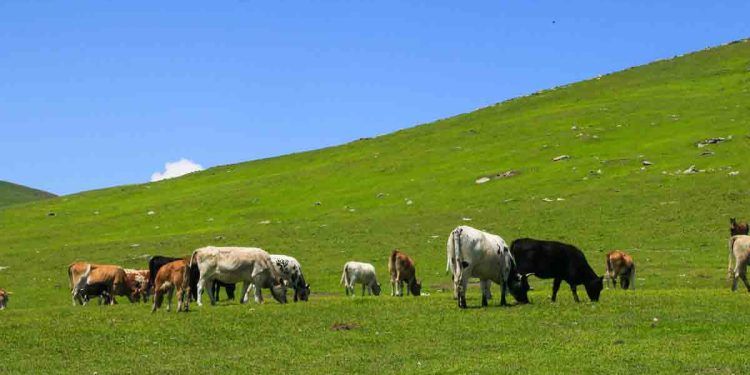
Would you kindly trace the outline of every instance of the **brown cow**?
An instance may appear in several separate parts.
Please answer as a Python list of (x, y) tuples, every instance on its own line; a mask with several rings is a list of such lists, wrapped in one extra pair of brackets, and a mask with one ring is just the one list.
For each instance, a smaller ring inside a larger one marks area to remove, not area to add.
[(139, 303), (142, 299), (144, 303), (147, 302), (150, 294), (149, 285), (150, 270), (146, 270), (124, 269), (126, 274), (127, 282), (131, 289), (132, 300)]
[(132, 286), (128, 284), (125, 272), (120, 266), (112, 265), (100, 265), (81, 262), (77, 262), (69, 265), (68, 270), (69, 279), (74, 306), (77, 302), (81, 304), (85, 304), (85, 297), (90, 294), (89, 291), (94, 290), (99, 293), (109, 296), (108, 301), (109, 304), (116, 304), (114, 296), (126, 296), (132, 303)]
[(390, 257), (388, 266), (390, 275), (392, 290), (392, 296), (403, 296), (403, 282), (408, 284), (407, 294), (411, 293), (414, 297), (421, 295), (421, 284), (416, 278), (415, 263), (413, 259), (406, 254), (394, 249)]
[(1, 288), (0, 289), (0, 310), (1, 310), (5, 309), (9, 301), (9, 296), (11, 293)]
[(741, 235), (748, 235), (749, 233), (750, 228), (747, 223), (739, 222), (736, 221), (736, 218), (730, 218), (730, 236)]
[(616, 280), (619, 276), (620, 282), (621, 289), (635, 289), (635, 282), (636, 268), (631, 256), (623, 251), (616, 250), (609, 252), (606, 257), (605, 285), (608, 278), (612, 281), (612, 287), (616, 289)]
[(185, 259), (171, 262), (161, 267), (158, 272), (155, 278), (154, 293), (154, 301), (152, 309), (152, 314), (161, 306), (165, 293), (168, 293), (167, 300), (167, 311), (171, 310), (172, 299), (175, 288), (177, 289), (177, 312), (183, 311), (187, 312), (189, 308), (190, 280), (187, 263)]

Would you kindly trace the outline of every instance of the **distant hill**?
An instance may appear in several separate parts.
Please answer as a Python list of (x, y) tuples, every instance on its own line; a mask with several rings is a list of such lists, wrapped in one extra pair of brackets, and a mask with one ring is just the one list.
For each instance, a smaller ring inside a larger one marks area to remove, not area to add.
[(28, 202), (41, 200), (56, 197), (56, 195), (51, 193), (4, 181), (0, 181), (0, 207), (10, 206), (9, 205)]

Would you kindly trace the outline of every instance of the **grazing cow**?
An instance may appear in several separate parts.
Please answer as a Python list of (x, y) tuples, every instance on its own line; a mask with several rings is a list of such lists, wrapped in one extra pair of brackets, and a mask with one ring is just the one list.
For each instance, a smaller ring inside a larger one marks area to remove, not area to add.
[(504, 240), (499, 236), (478, 230), (468, 226), (459, 226), (452, 231), (447, 242), (447, 270), (453, 274), (454, 296), (458, 301), (459, 308), (466, 308), (466, 293), (468, 286), (469, 278), (474, 277), (479, 278), (482, 292), (482, 306), (488, 306), (488, 300), (492, 298), (490, 289), (492, 281), (501, 285), (501, 306), (507, 306), (506, 295), (509, 290), (518, 303), (528, 303), (528, 292), (529, 288), (526, 277), (517, 272), (515, 262)]
[(619, 276), (621, 288), (626, 290), (630, 288), (635, 289), (635, 280), (636, 270), (635, 265), (631, 256), (623, 251), (617, 250), (609, 252), (606, 256), (606, 262), (605, 283), (607, 279), (611, 280), (612, 287), (616, 289), (616, 281)]
[[(150, 291), (153, 289), (154, 281), (156, 274), (161, 267), (173, 261), (181, 260), (182, 258), (167, 257), (158, 255), (152, 257), (149, 261), (149, 268), (150, 276), (148, 290)], [(220, 287), (225, 287), (227, 296), (229, 300), (234, 300), (235, 284), (227, 284), (215, 281), (210, 291), (217, 301), (219, 298)], [(193, 300), (197, 300), (197, 283), (199, 278), (199, 271), (196, 264), (190, 267), (189, 280), (190, 278), (190, 298)]]
[[(72, 288), (71, 292), (74, 306), (77, 302), (84, 304), (84, 296), (91, 294), (89, 290), (97, 291), (103, 288), (106, 293), (109, 297), (109, 304), (116, 304), (114, 296), (125, 296), (132, 302), (134, 302), (132, 295), (132, 286), (128, 284), (125, 272), (121, 267), (113, 265), (99, 265), (80, 262), (70, 264), (68, 268), (69, 282)], [(95, 292), (100, 296), (105, 293)]]
[(421, 284), (416, 278), (415, 264), (413, 259), (406, 254), (398, 250), (393, 250), (393, 251), (389, 259), (388, 269), (389, 269), (392, 292), (392, 296), (403, 296), (403, 284), (407, 283), (407, 294), (411, 293), (414, 297), (421, 295)]
[[(214, 247), (210, 246), (195, 250), (190, 259), (190, 266), (197, 263), (200, 277), (197, 284), (198, 292), (197, 304), (202, 306), (200, 297), (204, 288), (211, 285), (216, 280), (226, 283), (232, 283), (243, 282), (242, 296), (240, 302), (245, 303), (248, 298), (247, 291), (252, 282), (255, 287), (255, 303), (263, 303), (261, 288), (269, 288), (273, 297), (280, 303), (286, 303), (286, 288), (272, 264), (270, 255), (262, 249), (256, 248), (232, 247)], [(216, 303), (213, 295), (209, 294), (212, 305)]]
[(140, 302), (142, 298), (144, 303), (147, 302), (150, 294), (150, 289), (147, 287), (150, 279), (150, 271), (146, 270), (124, 269), (128, 284), (132, 289), (132, 299), (136, 302)]
[[(738, 282), (738, 278), (742, 279), (744, 284), (750, 293), (750, 285), (748, 282), (746, 275), (747, 264), (750, 257), (750, 236), (746, 235), (737, 235), (731, 237), (729, 241), (729, 265), (728, 270), (732, 284), (731, 290), (736, 291)], [(734, 259), (734, 268), (732, 265)]]
[(175, 289), (177, 290), (177, 312), (183, 311), (187, 312), (189, 308), (189, 302), (190, 282), (188, 266), (186, 260), (179, 260), (168, 263), (160, 268), (155, 278), (154, 301), (152, 309), (152, 314), (161, 306), (165, 292), (167, 295), (167, 311), (171, 311), (172, 300)]
[(355, 296), (354, 287), (355, 283), (362, 283), (362, 294), (364, 297), (366, 291), (372, 295), (379, 296), (381, 292), (381, 286), (377, 281), (375, 269), (372, 264), (352, 261), (349, 261), (344, 265), (340, 283), (345, 286), (346, 294), (347, 295)]
[(271, 254), (270, 257), (275, 270), (286, 284), (294, 289), (294, 302), (297, 302), (298, 300), (307, 301), (310, 293), (310, 285), (306, 283), (302, 272), (300, 263), (294, 258), (290, 256), (277, 254)]
[(748, 235), (750, 227), (749, 228), (748, 223), (738, 222), (737, 223), (736, 218), (730, 218), (730, 236), (741, 235)]
[(5, 309), (9, 301), (9, 296), (11, 293), (1, 288), (0, 289), (0, 310), (1, 310)]
[(583, 284), (591, 301), (595, 302), (599, 300), (600, 293), (603, 288), (603, 276), (599, 278), (590, 266), (581, 250), (571, 245), (553, 241), (544, 241), (525, 238), (512, 241), (511, 252), (516, 260), (519, 272), (525, 274), (533, 274), (542, 279), (549, 278), (554, 278), (552, 300), (554, 302), (561, 283), (564, 280), (569, 284), (575, 301), (580, 302), (576, 290), (577, 285)]

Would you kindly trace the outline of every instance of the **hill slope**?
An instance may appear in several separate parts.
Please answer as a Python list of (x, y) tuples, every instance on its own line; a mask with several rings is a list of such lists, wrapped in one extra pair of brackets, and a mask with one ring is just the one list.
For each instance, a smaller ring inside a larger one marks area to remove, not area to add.
[(43, 191), (4, 181), (0, 181), (0, 207), (6, 206), (19, 203), (23, 203), (40, 200), (51, 198), (56, 196), (56, 195)]
[[(291, 367), (300, 370), (309, 364), (357, 370), (415, 370), (424, 360), (424, 371), (460, 370), (427, 347), (451, 350), (453, 342), (462, 345), (470, 369), (487, 371), (497, 365), (523, 370), (554, 371), (559, 364), (581, 365), (582, 372), (593, 371), (605, 361), (652, 372), (689, 371), (747, 372), (747, 365), (726, 354), (743, 333), (731, 327), (747, 326), (745, 296), (731, 295), (724, 284), (728, 217), (750, 217), (750, 189), (747, 156), (750, 149), (750, 43), (743, 41), (557, 88), (385, 136), (321, 150), (215, 168), (173, 180), (94, 191), (0, 210), (0, 266), (11, 267), (0, 273), (0, 284), (20, 295), (8, 322), (51, 337), (68, 337), (75, 323), (56, 324), (88, 315), (96, 328), (75, 335), (85, 348), (97, 352), (97, 333), (109, 326), (109, 319), (135, 322), (121, 327), (124, 336), (135, 337), (140, 320), (148, 320), (144, 308), (121, 305), (109, 311), (70, 309), (64, 267), (76, 258), (143, 268), (148, 254), (183, 255), (202, 245), (253, 245), (299, 258), (316, 294), (308, 305), (253, 307), (253, 325), (266, 340), (281, 342), (259, 351), (266, 370), (277, 369), (274, 355), (305, 357)], [(498, 233), (508, 241), (523, 236), (569, 241), (583, 249), (596, 271), (603, 272), (603, 252), (617, 247), (632, 252), (639, 265), (638, 294), (605, 292), (599, 305), (549, 304), (549, 283), (535, 280), (534, 304), (522, 308), (477, 310), (460, 315), (449, 295), (450, 278), (445, 275), (445, 240), (451, 229), (463, 223)], [(386, 257), (394, 247), (414, 255), (429, 298), (400, 301), (388, 298), (348, 301), (319, 293), (342, 294), (338, 282), (343, 263), (349, 259), (375, 263), (386, 293)], [(436, 323), (448, 319), (472, 334), (498, 336), (473, 325), (480, 320), (485, 328), (505, 319), (514, 335), (474, 352), (471, 337), (445, 333)], [(194, 317), (196, 328), (220, 315), (227, 323), (246, 318), (248, 307), (203, 307)], [(178, 368), (200, 344), (193, 339), (166, 350), (172, 358), (161, 365), (162, 369)], [(261, 328), (289, 318), (300, 324), (300, 337), (290, 338)], [(326, 328), (338, 320), (356, 320), (365, 327), (340, 340)], [(672, 337), (679, 337), (680, 361), (665, 363), (659, 350)], [(403, 308), (411, 312), (411, 325), (393, 334), (388, 316), (396, 316)], [(127, 358), (77, 364), (79, 370), (93, 370), (96, 364), (127, 368)], [(227, 345), (247, 354), (242, 336), (223, 327)], [(394, 356), (382, 363), (366, 354), (377, 344), (387, 348)], [(655, 316), (672, 319), (658, 335), (647, 326)], [(544, 346), (537, 347), (533, 333), (541, 327), (553, 333)], [(477, 184), (477, 178), (514, 170), (518, 175)], [(571, 336), (580, 341), (575, 350), (588, 352), (585, 362), (570, 356)], [(728, 141), (698, 148), (701, 139), (732, 136)], [(624, 337), (625, 344), (601, 353), (617, 337)], [(64, 360), (64, 353), (48, 353), (51, 364)], [(30, 317), (50, 316), (39, 329)], [(413, 352), (398, 353), (406, 339)], [(642, 350), (642, 362), (631, 358), (634, 350)], [(178, 317), (162, 322), (177, 327)], [(374, 308), (384, 312), (385, 318), (372, 315)], [(692, 165), (701, 173), (682, 173)], [(568, 160), (551, 161), (559, 155), (570, 155)], [(509, 357), (497, 356), (495, 351), (509, 352)], [(394, 336), (375, 338), (382, 331)], [(511, 360), (525, 355), (526, 363)], [(166, 332), (159, 339), (171, 342)], [(708, 313), (715, 319), (706, 326)], [(202, 361), (198, 368), (212, 369)]]

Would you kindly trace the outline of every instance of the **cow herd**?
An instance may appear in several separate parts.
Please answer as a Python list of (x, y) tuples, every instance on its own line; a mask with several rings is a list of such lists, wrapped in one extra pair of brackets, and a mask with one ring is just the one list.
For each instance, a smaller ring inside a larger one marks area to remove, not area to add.
[[(191, 255), (180, 258), (152, 256), (146, 270), (127, 269), (114, 265), (74, 262), (67, 267), (73, 305), (85, 305), (94, 297), (101, 304), (116, 304), (116, 296), (124, 296), (131, 302), (147, 301), (153, 296), (152, 313), (160, 308), (167, 296), (167, 311), (171, 310), (173, 295), (177, 294), (177, 311), (188, 311), (190, 302), (195, 301), (201, 307), (203, 290), (207, 291), (212, 306), (219, 300), (221, 287), (225, 288), (228, 299), (234, 299), (236, 284), (241, 282), (240, 303), (248, 302), (251, 290), (256, 303), (263, 303), (263, 288), (279, 303), (287, 303), (287, 289), (292, 288), (295, 302), (309, 300), (310, 286), (305, 280), (300, 263), (291, 256), (268, 253), (260, 248), (246, 247), (220, 247), (208, 246), (193, 251)], [(569, 285), (574, 301), (579, 302), (577, 287), (582, 285), (591, 301), (598, 301), (605, 284), (624, 289), (635, 289), (636, 266), (630, 254), (617, 250), (606, 254), (604, 276), (598, 276), (589, 264), (582, 251), (570, 244), (524, 238), (513, 241), (510, 246), (499, 236), (467, 226), (459, 226), (449, 234), (446, 246), (446, 271), (452, 275), (453, 296), (460, 308), (467, 308), (466, 294), (470, 278), (479, 279), (482, 306), (487, 306), (492, 296), (490, 288), (493, 282), (501, 286), (500, 305), (507, 305), (508, 292), (518, 303), (528, 303), (529, 276), (553, 280), (551, 300), (555, 301), (563, 280)], [(734, 292), (741, 279), (750, 293), (750, 285), (746, 276), (746, 268), (750, 258), (749, 225), (730, 218), (730, 227), (728, 276)], [(394, 250), (388, 258), (388, 267), (392, 296), (421, 295), (422, 283), (417, 279), (414, 259), (399, 250)], [(355, 296), (355, 284), (361, 284), (363, 294), (380, 295), (381, 287), (372, 264), (348, 260), (344, 265), (340, 282), (345, 288), (346, 295)], [(0, 310), (6, 309), (11, 293), (0, 288)]]

